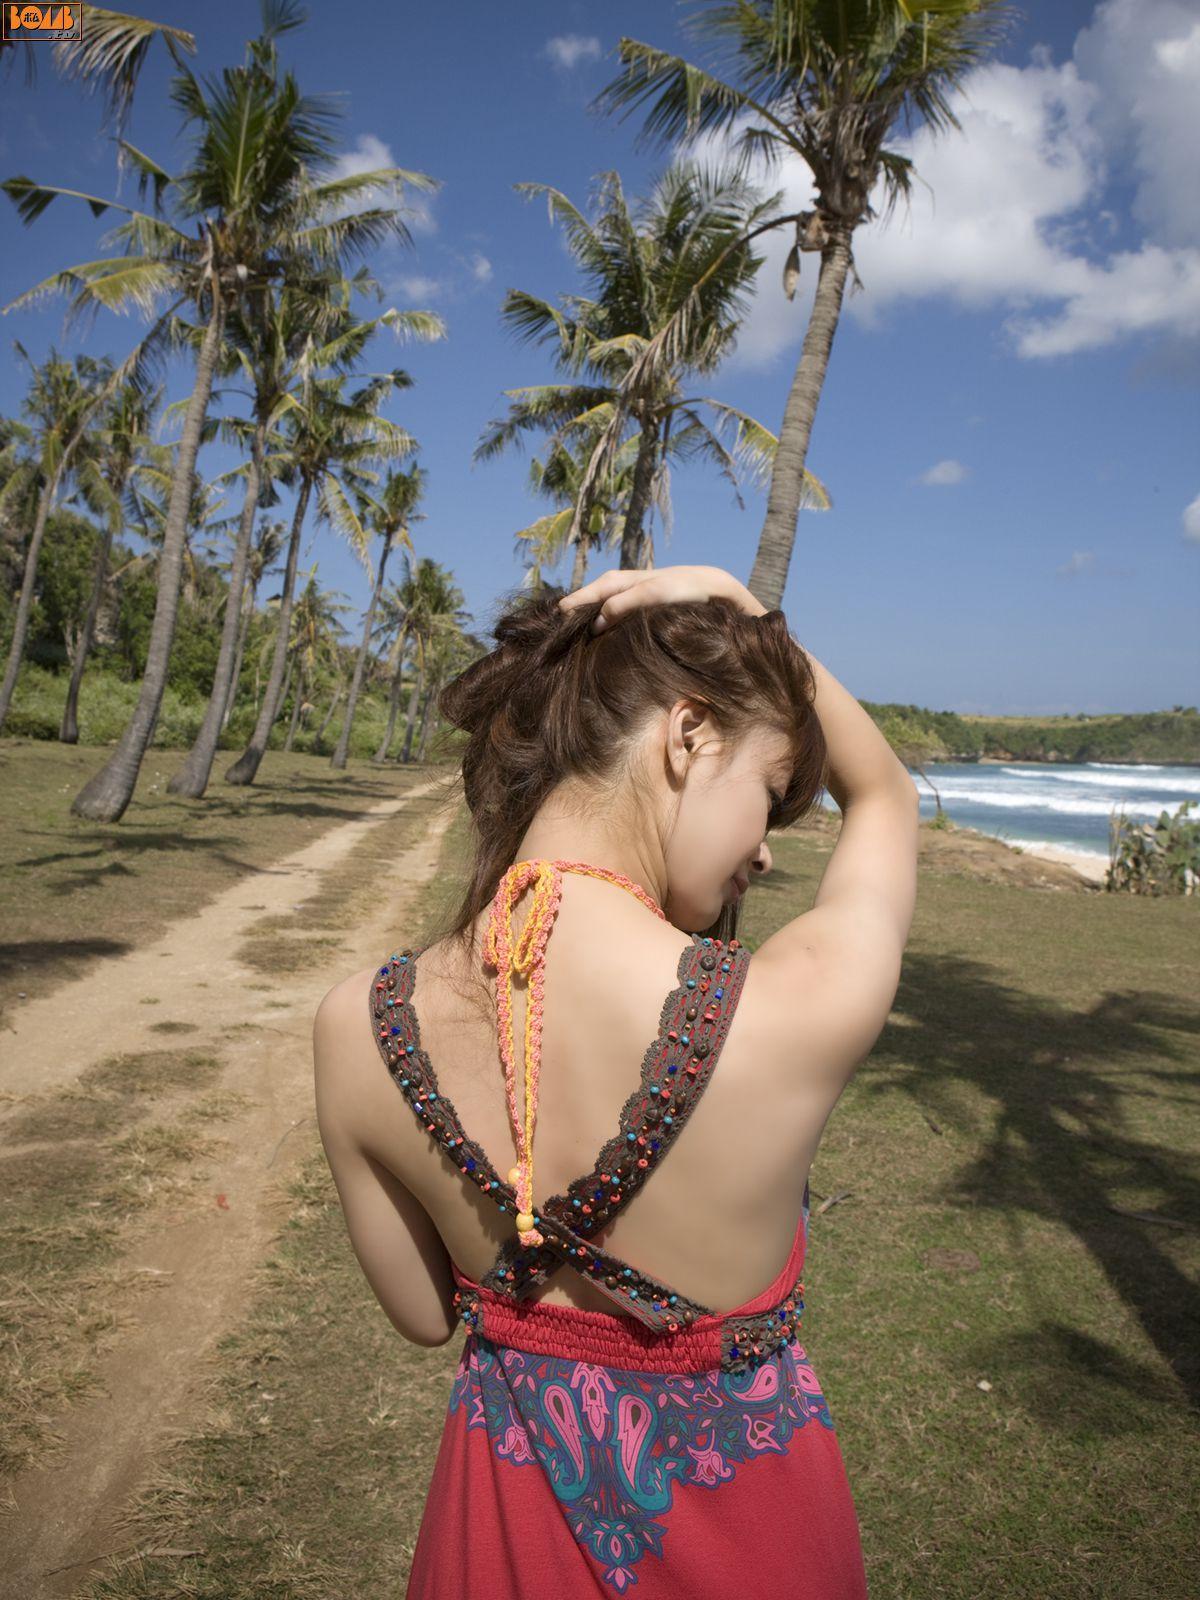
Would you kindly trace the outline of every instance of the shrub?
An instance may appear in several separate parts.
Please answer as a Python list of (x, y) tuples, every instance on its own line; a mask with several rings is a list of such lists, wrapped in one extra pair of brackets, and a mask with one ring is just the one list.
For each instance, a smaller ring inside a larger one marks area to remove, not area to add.
[(1152, 895), (1193, 894), (1200, 883), (1200, 819), (1192, 820), (1189, 814), (1195, 801), (1182, 802), (1173, 815), (1164, 809), (1154, 823), (1135, 824), (1122, 813), (1110, 817), (1110, 862), (1105, 881), (1107, 890)]

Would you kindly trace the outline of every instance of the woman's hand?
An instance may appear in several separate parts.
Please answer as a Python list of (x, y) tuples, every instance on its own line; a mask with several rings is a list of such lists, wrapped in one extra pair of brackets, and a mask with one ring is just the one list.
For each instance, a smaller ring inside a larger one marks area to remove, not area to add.
[(592, 623), (593, 632), (600, 632), (636, 606), (683, 601), (705, 601), (718, 596), (733, 599), (750, 615), (761, 616), (768, 610), (730, 573), (718, 567), (701, 565), (679, 565), (655, 569), (616, 569), (602, 574), (579, 589), (561, 597), (557, 604), (564, 610), (579, 605), (602, 604)]

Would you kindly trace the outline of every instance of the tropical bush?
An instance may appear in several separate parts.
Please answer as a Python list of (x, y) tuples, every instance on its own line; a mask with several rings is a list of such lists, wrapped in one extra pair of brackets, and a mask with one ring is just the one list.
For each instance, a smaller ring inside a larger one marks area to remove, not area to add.
[(1189, 814), (1195, 801), (1184, 801), (1173, 814), (1164, 809), (1155, 823), (1134, 823), (1121, 812), (1110, 819), (1110, 862), (1105, 882), (1106, 889), (1139, 894), (1159, 895), (1195, 893), (1200, 880), (1200, 818), (1193, 820)]

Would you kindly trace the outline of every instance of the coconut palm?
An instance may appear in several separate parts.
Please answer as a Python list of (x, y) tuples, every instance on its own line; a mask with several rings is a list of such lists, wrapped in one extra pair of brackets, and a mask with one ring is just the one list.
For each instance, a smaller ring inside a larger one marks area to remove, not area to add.
[[(58, 40), (53, 49), (54, 64), (63, 77), (81, 80), (89, 90), (99, 90), (104, 98), (106, 116), (121, 130), (127, 119), (139, 75), (152, 43), (160, 38), (176, 61), (180, 52), (195, 53), (195, 36), (184, 30), (88, 3), (86, 9), (86, 24), (81, 40)], [(37, 50), (32, 43), (23, 42), (26, 83), (31, 85), (36, 79)], [(14, 59), (18, 42), (2, 39), (0, 43), (0, 62), (7, 50)]]
[[(403, 666), (409, 634), (408, 606), (404, 597), (406, 592), (411, 592), (411, 564), (405, 556), (403, 580), (384, 589), (380, 596), (376, 638), (381, 644), (391, 643), (388, 648), (385, 669), (389, 682), (388, 708), (385, 729), (379, 745), (372, 757), (373, 764), (380, 765), (385, 762), (393, 738), (402, 683)], [(326, 720), (326, 726), (332, 715), (332, 709)], [(340, 698), (340, 688), (335, 700)]]
[(337, 673), (339, 663), (338, 635), (340, 626), (337, 613), (351, 610), (349, 606), (338, 603), (333, 592), (324, 590), (317, 581), (315, 564), (298, 596), (293, 610), (291, 652), (296, 665), (297, 678), (292, 716), (284, 746), (285, 751), (292, 750), (309, 692), (315, 692), (317, 680), (324, 669)]
[(599, 428), (588, 430), (573, 448), (567, 441), (572, 437), (550, 439), (543, 461), (536, 458), (530, 463), (529, 484), (532, 494), (553, 501), (557, 509), (519, 530), (515, 536), (523, 548), (528, 562), (523, 586), (538, 591), (543, 585), (542, 567), (555, 565), (566, 551), (574, 548), (570, 589), (585, 583), (589, 553), (621, 542), (625, 519), (623, 508), (630, 493), (637, 446), (636, 438), (628, 438), (617, 453), (610, 476), (596, 485), (587, 522), (580, 539), (572, 546), (570, 538), (573, 515), (591, 454), (597, 444)]
[(14, 341), (16, 351), (31, 367), (31, 382), (21, 408), (27, 421), (16, 428), (24, 448), (0, 492), (0, 508), (37, 504), (33, 525), (25, 553), (23, 577), (3, 681), (0, 685), (0, 727), (8, 716), (26, 645), (40, 554), (48, 519), (72, 471), (75, 458), (104, 397), (111, 392), (114, 371), (111, 362), (80, 355), (71, 363), (52, 350), (41, 366), (35, 365), (22, 346)]
[(161, 470), (169, 460), (170, 450), (151, 439), (152, 426), (163, 396), (161, 386), (148, 392), (133, 382), (122, 385), (108, 405), (95, 432), (97, 445), (80, 464), (77, 473), (80, 495), (101, 519), (102, 533), (97, 547), (91, 591), (75, 655), (59, 733), (61, 743), (78, 743), (78, 698), (108, 579), (108, 565), (113, 541), (121, 535), (133, 498), (132, 492), (139, 476), (156, 467)]
[[(153, 189), (153, 213), (17, 176), (1, 185), (30, 224), (59, 196), (81, 197), (98, 217), (111, 206), (127, 218), (112, 235), (124, 253), (64, 269), (13, 302), (19, 306), (52, 292), (71, 294), (73, 312), (96, 308), (151, 310), (169, 302), (151, 333), (164, 339), (168, 334), (195, 350), (195, 380), (176, 457), (146, 670), (136, 708), (109, 762), (77, 794), (71, 811), (98, 820), (118, 820), (127, 808), (161, 705), (178, 604), (180, 566), (189, 493), (228, 312), (257, 287), (323, 268), (334, 271), (352, 253), (392, 236), (411, 242), (399, 209), (374, 205), (349, 212), (348, 205), (380, 191), (435, 187), (431, 179), (395, 168), (328, 178), (335, 154), (330, 103), (301, 95), (293, 75), (279, 70), (276, 41), (304, 19), (290, 0), (264, 0), (262, 33), (248, 43), (244, 63), (203, 84), (181, 65), (170, 94), (192, 140), (189, 164), (177, 178), (123, 139), (119, 147), (138, 174), (140, 196)], [(190, 327), (179, 315), (187, 306), (197, 319)]]
[(287, 537), (287, 524), (280, 520), (262, 520), (248, 558), (242, 597), (237, 647), (221, 724), (222, 730), (226, 728), (235, 701), (244, 655), (249, 625), (254, 612), (258, 589), (263, 577), (283, 548)]
[(418, 562), (411, 576), (411, 590), (406, 595), (411, 635), (415, 643), (413, 678), (400, 757), (402, 764), (411, 760), (418, 709), (431, 672), (436, 683), (440, 657), (438, 641), (460, 634), (465, 618), (462, 593), (453, 583), (447, 569), (426, 556)]
[(382, 541), (351, 680), (345, 717), (330, 765), (343, 770), (347, 762), (349, 742), (373, 626), (389, 555), (397, 545), (413, 552), (410, 524), (424, 517), (417, 509), (426, 488), (426, 474), (415, 462), (407, 471), (389, 472), (380, 491), (373, 495), (361, 490), (355, 506), (338, 486), (331, 491), (331, 508), (337, 525), (365, 566), (370, 543), (375, 536)]
[(416, 450), (416, 442), (406, 430), (378, 415), (383, 402), (397, 389), (409, 386), (412, 380), (400, 368), (392, 372), (370, 376), (367, 382), (347, 395), (345, 375), (318, 377), (307, 375), (298, 394), (293, 394), (281, 425), (284, 464), (296, 487), (296, 501), (290, 532), (270, 676), (253, 733), (244, 751), (223, 774), (226, 782), (242, 785), (254, 782), (281, 705), (295, 580), (302, 532), (309, 504), (315, 490), (319, 518), (329, 523), (360, 488), (366, 488), (374, 468), (406, 458)]
[[(759, 457), (770, 436), (754, 419), (710, 397), (686, 392), (685, 381), (712, 373), (733, 346), (760, 260), (742, 240), (777, 205), (774, 197), (765, 201), (737, 172), (676, 163), (662, 175), (647, 200), (630, 207), (616, 172), (598, 179), (594, 221), (587, 218), (562, 192), (544, 184), (518, 184), (520, 193), (546, 197), (552, 218), (565, 226), (567, 245), (592, 294), (563, 296), (557, 305), (523, 291), (510, 290), (501, 315), (518, 336), (550, 345), (569, 383), (513, 391), (509, 416), (489, 427), (476, 454), (494, 454), (525, 427), (590, 428), (602, 419), (573, 510), (569, 539), (577, 544), (588, 525), (593, 502), (631, 431), (636, 448), (622, 531), (620, 566), (645, 565), (643, 526), (675, 429), (687, 429), (688, 448), (715, 461), (735, 482), (738, 460)], [(654, 337), (694, 295), (700, 310), (688, 323), (688, 337), (674, 342), (670, 360), (639, 366), (639, 358)]]
[[(804, 251), (820, 252), (821, 263), (813, 304), (780, 429), (764, 525), (749, 585), (762, 604), (777, 608), (782, 599), (805, 491), (805, 463), (848, 274), (854, 273), (851, 243), (855, 228), (876, 215), (869, 200), (878, 182), (883, 185), (884, 219), (911, 189), (913, 162), (885, 144), (897, 123), (923, 122), (935, 132), (960, 126), (950, 104), (951, 93), (1000, 39), (1015, 13), (1001, 0), (725, 0), (704, 5), (685, 21), (686, 30), (711, 52), (711, 70), (636, 40), (623, 37), (618, 48), (625, 70), (597, 97), (597, 108), (624, 113), (646, 106), (643, 138), (675, 146), (705, 135), (728, 135), (743, 161), (756, 157), (770, 167), (798, 155), (812, 173), (817, 198), (814, 209), (749, 229), (795, 225), (796, 238), (785, 269), (784, 290), (792, 298)], [(643, 354), (632, 375), (643, 381), (691, 337), (692, 326), (704, 316), (698, 286)]]
[[(169, 791), (199, 798), (207, 786), (231, 686), (241, 620), (239, 604), (249, 557), (254, 517), (264, 476), (268, 439), (310, 372), (354, 367), (374, 333), (387, 326), (399, 334), (412, 331), (430, 332), (437, 321), (429, 313), (388, 310), (371, 320), (359, 320), (350, 310), (351, 284), (326, 273), (313, 279), (266, 287), (258, 294), (245, 296), (227, 324), (232, 350), (230, 358), (247, 374), (252, 385), (252, 418), (245, 424), (234, 424), (234, 434), (249, 435), (249, 456), (244, 472), (244, 496), (230, 568), (229, 587), (212, 690), (204, 719), (188, 756), (168, 784)], [(360, 274), (354, 287), (365, 287)]]

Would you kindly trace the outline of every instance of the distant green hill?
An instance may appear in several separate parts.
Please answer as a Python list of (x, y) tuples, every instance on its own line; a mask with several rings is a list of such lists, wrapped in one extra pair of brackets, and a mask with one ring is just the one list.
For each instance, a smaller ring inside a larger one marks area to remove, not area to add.
[(1200, 710), (1193, 706), (1148, 713), (1029, 717), (975, 716), (893, 703), (862, 703), (900, 754), (931, 761), (994, 759), (1028, 762), (1041, 761), (1081, 762), (1098, 761), (1200, 765)]

